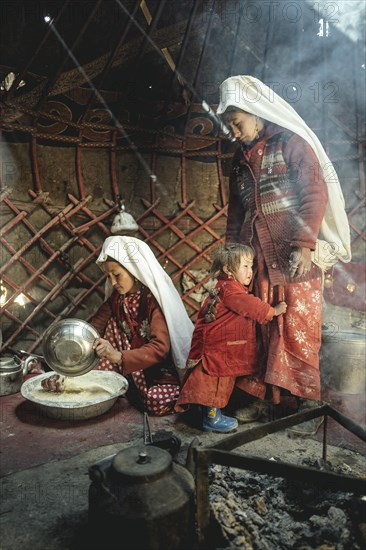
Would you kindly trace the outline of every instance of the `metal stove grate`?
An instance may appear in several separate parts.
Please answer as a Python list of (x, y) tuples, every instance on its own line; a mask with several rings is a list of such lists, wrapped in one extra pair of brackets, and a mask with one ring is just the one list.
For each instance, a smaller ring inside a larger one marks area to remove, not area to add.
[(332, 418), (350, 432), (366, 443), (366, 431), (360, 426), (327, 404), (321, 406), (304, 412), (294, 414), (282, 419), (276, 420), (257, 427), (246, 430), (227, 437), (212, 445), (201, 448), (193, 446), (190, 451), (193, 455), (191, 459), (195, 466), (198, 547), (202, 549), (208, 547), (210, 524), (209, 479), (209, 465), (216, 464), (249, 470), (295, 481), (305, 481), (316, 485), (341, 491), (351, 492), (359, 495), (366, 494), (366, 479), (319, 470), (309, 467), (276, 462), (261, 457), (244, 455), (231, 451), (245, 444), (262, 438), (268, 435), (317, 417), (324, 416), (322, 452), (322, 458), (325, 463), (327, 456), (327, 433), (328, 417)]

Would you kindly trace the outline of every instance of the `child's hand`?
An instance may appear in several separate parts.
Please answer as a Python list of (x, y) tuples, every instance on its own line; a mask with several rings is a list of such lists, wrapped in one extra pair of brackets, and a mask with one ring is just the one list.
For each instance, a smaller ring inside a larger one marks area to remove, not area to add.
[(275, 311), (275, 315), (277, 316), (281, 314), (286, 312), (287, 308), (287, 306), (286, 302), (281, 302), (275, 306), (274, 307)]

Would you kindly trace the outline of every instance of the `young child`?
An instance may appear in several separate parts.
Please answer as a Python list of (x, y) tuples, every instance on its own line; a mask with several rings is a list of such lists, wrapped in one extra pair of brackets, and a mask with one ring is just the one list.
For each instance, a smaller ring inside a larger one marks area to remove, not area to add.
[(273, 307), (249, 293), (247, 286), (251, 283), (254, 252), (251, 247), (240, 243), (227, 245), (218, 253), (211, 266), (211, 275), (219, 280), (205, 300), (199, 313), (193, 334), (191, 347), (187, 362), (187, 371), (183, 380), (181, 392), (175, 407), (177, 413), (186, 410), (188, 404), (202, 404), (203, 414), (202, 430), (206, 432), (230, 432), (238, 426), (237, 419), (222, 414), (220, 409), (227, 405), (234, 388), (237, 376), (251, 375), (255, 370), (256, 348), (256, 323), (265, 324), (286, 311), (287, 305), (284, 301)]

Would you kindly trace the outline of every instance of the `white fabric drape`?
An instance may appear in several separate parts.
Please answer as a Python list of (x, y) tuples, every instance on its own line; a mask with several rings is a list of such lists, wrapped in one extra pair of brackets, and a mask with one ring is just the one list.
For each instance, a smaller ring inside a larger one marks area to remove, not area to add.
[(216, 113), (222, 115), (228, 107), (235, 107), (290, 130), (300, 136), (309, 143), (317, 156), (325, 180), (327, 184), (329, 199), (324, 218), (321, 225), (316, 249), (313, 255), (313, 261), (323, 269), (331, 267), (338, 259), (344, 262), (349, 262), (351, 258), (350, 229), (345, 208), (345, 203), (342, 191), (337, 175), (333, 166), (318, 138), (296, 111), (282, 98), (271, 89), (256, 78), (246, 75), (229, 77), (220, 85), (220, 102)]
[[(162, 309), (168, 327), (171, 343), (172, 356), (176, 367), (181, 369), (185, 368), (191, 343), (191, 339), (194, 327), (185, 309), (183, 302), (170, 277), (161, 266), (150, 248), (146, 243), (136, 238), (128, 236), (110, 236), (105, 241), (100, 254), (96, 261), (98, 265), (104, 263), (109, 256), (119, 263), (144, 285), (149, 288)], [(111, 295), (113, 288), (107, 279), (105, 290), (105, 299)]]

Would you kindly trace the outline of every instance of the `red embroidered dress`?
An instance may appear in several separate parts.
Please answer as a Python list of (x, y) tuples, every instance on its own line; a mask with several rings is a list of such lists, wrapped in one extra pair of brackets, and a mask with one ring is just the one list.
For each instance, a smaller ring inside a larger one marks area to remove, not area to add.
[(320, 270), (313, 263), (310, 273), (298, 279), (289, 279), (288, 263), (292, 247), (296, 246), (314, 249), (320, 225), (323, 218), (327, 202), (327, 190), (317, 158), (311, 147), (299, 136), (274, 124), (268, 124), (258, 141), (245, 151), (238, 150), (234, 158), (230, 186), (227, 232), (227, 241), (232, 242), (243, 242), (251, 244), (256, 251), (257, 271), (254, 277), (254, 294), (271, 305), (283, 300), (288, 304), (287, 312), (261, 328), (262, 351), (255, 376), (237, 379), (237, 385), (248, 393), (263, 398), (268, 384), (272, 385), (274, 401), (279, 402), (279, 388), (283, 388), (298, 396), (316, 400), (320, 399), (319, 349), (321, 342), (321, 308), (322, 300)]

